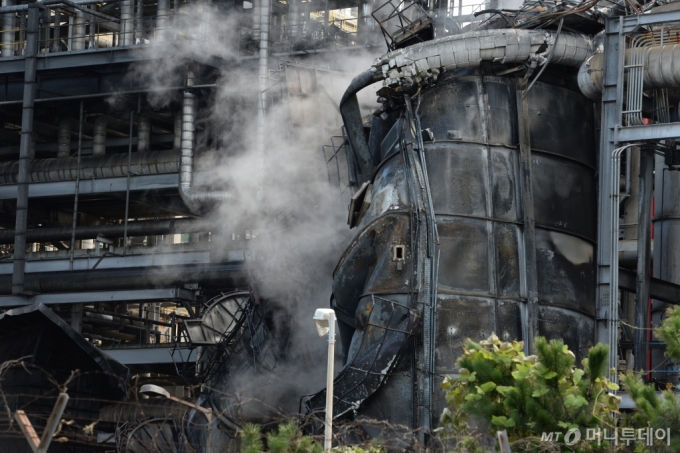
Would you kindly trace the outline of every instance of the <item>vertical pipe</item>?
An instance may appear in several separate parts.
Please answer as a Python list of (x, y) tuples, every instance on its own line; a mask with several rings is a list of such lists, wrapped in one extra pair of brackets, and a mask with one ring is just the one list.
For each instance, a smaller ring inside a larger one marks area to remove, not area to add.
[(144, 0), (137, 0), (136, 23), (134, 36), (135, 36), (134, 44), (141, 44), (143, 39), (143, 18), (144, 4)]
[(34, 106), (36, 91), (36, 69), (38, 44), (39, 9), (37, 3), (29, 4), (28, 13), (28, 27), (25, 65), (20, 152), (16, 209), (16, 216), (12, 289), (12, 294), (20, 294), (24, 292), (24, 282), (26, 258), (26, 235), (28, 211), (28, 181), (31, 159), (29, 153), (30, 143), (33, 136)]
[(53, 39), (52, 47), (51, 52), (58, 52), (62, 49), (60, 48), (61, 40), (61, 8), (55, 8), (55, 13)]
[(156, 32), (156, 41), (162, 42), (167, 40), (169, 24), (169, 0), (158, 0), (157, 9)]
[[(8, 13), (3, 15), (2, 24), (2, 50), (0, 54), (3, 58), (11, 57), (14, 56), (15, 24), (15, 13)], [(15, 2), (14, 0), (2, 0), (2, 7), (6, 7), (13, 6)]]
[(77, 9), (73, 29), (72, 50), (76, 51), (85, 49), (85, 36), (86, 30), (85, 17), (85, 13)]
[(72, 122), (70, 118), (65, 118), (60, 121), (58, 128), (58, 147), (57, 158), (64, 158), (69, 157), (70, 153), (71, 145), (71, 128)]
[(151, 123), (149, 118), (145, 116), (139, 116), (138, 134), (137, 147), (137, 151), (140, 152), (148, 151), (149, 147), (151, 131)]
[(256, 195), (260, 201), (263, 196), (262, 189), (262, 185), (264, 178), (265, 131), (266, 93), (268, 83), (268, 63), (269, 41), (270, 5), (271, 0), (263, 0), (260, 7), (261, 13), (260, 45), (259, 54), (259, 90), (257, 128), (257, 165), (256, 176), (258, 183), (258, 187)]
[(287, 34), (291, 41), (294, 43), (297, 39), (299, 35), (300, 5), (300, 0), (289, 0), (289, 7), (288, 14), (286, 18), (287, 26)]
[(651, 260), (651, 207), (653, 186), (654, 152), (642, 149), (640, 157), (640, 171), (638, 217), (638, 256), (637, 267), (635, 313), (635, 325), (639, 328), (635, 330), (634, 355), (635, 370), (642, 370), (647, 368), (647, 332), (644, 328), (648, 325)]
[(101, 156), (105, 154), (106, 148), (106, 142), (107, 126), (108, 118), (104, 116), (100, 116), (95, 120), (94, 127), (94, 132), (92, 154), (94, 156)]
[[(128, 150), (127, 173), (126, 199), (125, 206), (124, 228), (123, 247), (123, 255), (125, 256), (127, 252), (127, 231), (129, 212), (130, 179), (131, 171), (130, 173), (131, 159), (132, 149), (132, 145), (133, 123), (134, 113), (132, 110), (130, 113), (129, 137)], [(141, 312), (141, 305), (140, 307), (140, 314)]]
[(180, 109), (180, 112), (176, 113), (174, 117), (174, 128), (173, 149), (181, 149), (182, 133), (182, 112)]
[(328, 337), (328, 344), (327, 379), (326, 401), (325, 420), (324, 449), (324, 453), (330, 453), (332, 446), (332, 432), (334, 384), (334, 357), (335, 335), (335, 313), (332, 310), (328, 315), (329, 328)]
[(75, 245), (75, 232), (77, 224), (79, 189), (81, 166), (82, 135), (84, 115), (84, 105), (82, 100), (80, 104), (79, 125), (77, 155), (77, 166), (75, 186), (75, 190), (73, 214), (72, 231), (69, 254), (69, 270), (73, 271), (73, 264)]
[(253, 6), (253, 13), (252, 36), (252, 40), (256, 42), (260, 42), (260, 38), (261, 14), (261, 2), (269, 0), (252, 0)]
[(20, 12), (19, 17), (20, 24), (19, 29), (19, 41), (17, 55), (25, 55), (26, 40), (27, 18), (27, 13)]
[(121, 4), (121, 17), (120, 40), (120, 46), (128, 46), (132, 45), (133, 41), (134, 28), (133, 21), (134, 6), (133, 1), (135, 0), (124, 0)]
[[(92, 49), (97, 47), (95, 37), (95, 20), (94, 15), (90, 14), (89, 16), (88, 45), (88, 49)], [(91, 5), (87, 8), (92, 9), (96, 8), (96, 5)]]

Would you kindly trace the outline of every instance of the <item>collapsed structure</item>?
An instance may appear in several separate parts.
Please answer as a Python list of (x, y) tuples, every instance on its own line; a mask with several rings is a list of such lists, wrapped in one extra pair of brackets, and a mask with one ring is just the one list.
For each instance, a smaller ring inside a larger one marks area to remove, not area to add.
[[(457, 373), (455, 364), (465, 338), (480, 340), (494, 333), (505, 340), (523, 340), (529, 353), (536, 335), (562, 339), (581, 357), (596, 341), (610, 345), (612, 368), (653, 370), (648, 378), (675, 383), (676, 365), (664, 361), (662, 349), (640, 328), (659, 322), (665, 303), (680, 302), (677, 236), (678, 95), (677, 30), (680, 14), (673, 6), (555, 2), (504, 4), (300, 2), (104, 2), (49, 0), (27, 4), (3, 3), (1, 71), (4, 75), (0, 184), (2, 215), (0, 281), (0, 353), (3, 400), (1, 445), (18, 452), (31, 450), (11, 418), (22, 409), (37, 428), (43, 427), (60, 390), (73, 393), (54, 451), (236, 451), (243, 410), (239, 393), (249, 381), (275, 388), (284, 371), (304, 373), (310, 364), (298, 363), (295, 318), (308, 313), (286, 282), (324, 288), (300, 260), (322, 270), (332, 235), (304, 234), (333, 223), (334, 208), (322, 209), (318, 203), (349, 203), (348, 227), (357, 228), (333, 272), (331, 306), (338, 316), (344, 366), (335, 378), (334, 418), (349, 419), (361, 416), (390, 421), (429, 437), (445, 404), (437, 389), (443, 376)], [(331, 103), (340, 74), (327, 62), (340, 55), (349, 60), (384, 39), (389, 51), (353, 80), (339, 102), (339, 115)], [(302, 383), (303, 409), (313, 419), (325, 410), (325, 395), (312, 380)], [(335, 133), (321, 166), (308, 165), (311, 154), (293, 157), (294, 148), (313, 148)], [(140, 387), (155, 383), (188, 404), (139, 394)], [(370, 112), (359, 92), (378, 82), (376, 111)], [(327, 216), (330, 222), (300, 228), (313, 205), (312, 216)], [(328, 56), (326, 67), (312, 66), (314, 53)], [(313, 193), (318, 190), (337, 191), (328, 199)], [(321, 186), (312, 181), (320, 174), (329, 181)]]

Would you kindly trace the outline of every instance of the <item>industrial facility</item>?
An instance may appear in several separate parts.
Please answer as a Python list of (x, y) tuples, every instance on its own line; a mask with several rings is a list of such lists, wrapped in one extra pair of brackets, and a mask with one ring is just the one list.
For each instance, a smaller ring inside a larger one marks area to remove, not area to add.
[(397, 448), (408, 451), (408, 439), (427, 446), (446, 403), (439, 386), (446, 375), (455, 375), (465, 339), (481, 340), (495, 334), (504, 341), (521, 340), (530, 354), (536, 337), (561, 338), (580, 360), (597, 342), (609, 345), (612, 381), (617, 371), (636, 370), (661, 387), (678, 384), (679, 365), (669, 361), (650, 328), (661, 322), (666, 305), (680, 303), (680, 154), (680, 3), (582, 0), (397, 1), (386, 0), (45, 0), (33, 2), (2, 0), (0, 44), (0, 452), (75, 452), (158, 453), (239, 451), (242, 424), (296, 416), (308, 433), (321, 434), (327, 405), (324, 340), (317, 337), (312, 317), (316, 308), (333, 308), (338, 324), (337, 372), (332, 385), (333, 420), (350, 423), (366, 437), (382, 437), (379, 429), (364, 420), (378, 420), (405, 434)]

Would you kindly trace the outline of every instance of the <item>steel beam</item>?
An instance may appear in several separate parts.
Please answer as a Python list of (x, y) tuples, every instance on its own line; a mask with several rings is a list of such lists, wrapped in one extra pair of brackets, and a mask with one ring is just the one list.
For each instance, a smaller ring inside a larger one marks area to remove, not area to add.
[(669, 22), (676, 22), (680, 21), (680, 11), (672, 11), (639, 15), (632, 15), (624, 17), (619, 22), (618, 18), (614, 18), (613, 22), (610, 29), (612, 33), (618, 33), (620, 32), (624, 34), (631, 33), (638, 30), (640, 27), (650, 25)]
[[(37, 273), (56, 272), (74, 270), (92, 270), (94, 266), (99, 270), (138, 267), (183, 265), (200, 264), (209, 264), (211, 260), (211, 251), (199, 251), (132, 255), (120, 256), (116, 255), (77, 257), (73, 259), (73, 269), (70, 269), (70, 262), (69, 258), (61, 259), (32, 260), (26, 262), (26, 273)], [(12, 263), (1, 263), (0, 268), (0, 274), (11, 274)], [(243, 258), (242, 251), (229, 255), (229, 258)], [(242, 259), (229, 260), (234, 262), (243, 261)]]
[[(649, 284), (649, 297), (669, 304), (680, 305), (680, 285), (667, 281), (651, 277)], [(619, 289), (634, 293), (636, 289), (636, 272), (628, 269), (620, 268), (619, 271)]]
[[(130, 177), (130, 191), (139, 191), (156, 190), (177, 188), (179, 183), (178, 173), (134, 176)], [(122, 176), (117, 178), (105, 178), (94, 180), (80, 180), (79, 194), (84, 195), (125, 192), (127, 187), (127, 178)], [(29, 185), (28, 194), (29, 198), (35, 198), (74, 195), (76, 181), (60, 181), (47, 183), (34, 183)], [(17, 195), (17, 185), (0, 185), (0, 200), (7, 199), (15, 199)]]
[[(170, 354), (174, 351), (174, 346), (161, 346), (159, 347), (127, 348), (123, 349), (102, 349), (106, 354), (121, 363), (128, 366), (135, 365), (163, 364), (186, 363), (186, 357), (190, 353), (187, 351), (182, 351), (182, 357), (176, 352), (174, 357)], [(193, 358), (189, 357), (189, 362), (195, 362), (195, 353)]]
[(663, 140), (680, 138), (680, 123), (660, 123), (655, 124), (636, 126), (618, 127), (614, 132), (614, 141), (619, 142), (631, 142), (649, 140)]
[(195, 295), (193, 291), (177, 287), (171, 288), (164, 288), (129, 290), (101, 291), (41, 294), (30, 296), (12, 295), (0, 296), (0, 308), (7, 308), (41, 304), (48, 305), (73, 304), (134, 302), (142, 301), (146, 302), (155, 301), (195, 301)]

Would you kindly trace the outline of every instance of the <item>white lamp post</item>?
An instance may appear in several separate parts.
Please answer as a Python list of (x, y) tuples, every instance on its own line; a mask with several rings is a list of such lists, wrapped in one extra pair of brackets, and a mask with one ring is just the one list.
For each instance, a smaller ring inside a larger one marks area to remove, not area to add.
[(212, 414), (212, 410), (209, 408), (204, 408), (196, 404), (181, 399), (171, 395), (167, 390), (159, 386), (151, 384), (145, 384), (140, 388), (140, 393), (147, 394), (159, 395), (181, 404), (188, 406), (202, 412), (205, 416), (208, 424), (207, 429), (207, 439), (205, 453), (211, 453), (211, 436)]
[(331, 309), (317, 309), (313, 319), (314, 319), (319, 336), (323, 336), (327, 334), (329, 338), (327, 372), (327, 390), (326, 399), (325, 422), (324, 451), (330, 452), (332, 445), (332, 430), (333, 408), (333, 389), (334, 367), (335, 322), (335, 312)]

